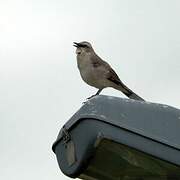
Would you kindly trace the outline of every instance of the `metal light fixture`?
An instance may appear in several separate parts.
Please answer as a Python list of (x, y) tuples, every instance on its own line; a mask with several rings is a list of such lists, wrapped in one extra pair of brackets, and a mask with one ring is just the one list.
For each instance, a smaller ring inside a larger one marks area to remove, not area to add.
[(53, 145), (53, 150), (56, 154), (59, 166), (63, 173), (70, 177), (91, 180), (180, 180), (180, 110), (169, 106), (159, 104), (136, 101), (106, 96), (98, 96), (87, 102), (64, 126), (61, 130), (56, 141)]

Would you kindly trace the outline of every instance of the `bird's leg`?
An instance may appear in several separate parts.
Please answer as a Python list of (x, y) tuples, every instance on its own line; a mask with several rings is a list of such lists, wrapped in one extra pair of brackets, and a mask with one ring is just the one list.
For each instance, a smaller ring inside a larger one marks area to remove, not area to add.
[(100, 94), (100, 92), (104, 89), (99, 89), (95, 95), (95, 96)]
[(100, 92), (104, 89), (100, 89), (96, 92), (97, 93), (87, 98), (88, 100), (91, 99), (91, 98), (96, 96), (100, 94)]

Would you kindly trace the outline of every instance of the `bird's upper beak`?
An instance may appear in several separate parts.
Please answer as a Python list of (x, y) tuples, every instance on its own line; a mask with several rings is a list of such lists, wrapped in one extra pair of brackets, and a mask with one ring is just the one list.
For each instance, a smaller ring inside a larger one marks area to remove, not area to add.
[(72, 43), (74, 43), (73, 46), (78, 47), (80, 47), (80, 43), (74, 42)]

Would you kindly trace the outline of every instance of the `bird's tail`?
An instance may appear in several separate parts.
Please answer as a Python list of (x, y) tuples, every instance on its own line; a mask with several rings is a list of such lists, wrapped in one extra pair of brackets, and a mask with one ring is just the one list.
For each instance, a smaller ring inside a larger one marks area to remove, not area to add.
[(144, 99), (139, 96), (130, 89), (123, 84), (123, 87), (121, 83), (121, 85), (119, 85), (116, 89), (120, 90), (122, 92), (128, 97), (131, 99), (142, 101), (146, 101)]
[(132, 91), (128, 91), (126, 94), (126, 92), (122, 92), (131, 99), (133, 99), (141, 101), (145, 101), (145, 100)]

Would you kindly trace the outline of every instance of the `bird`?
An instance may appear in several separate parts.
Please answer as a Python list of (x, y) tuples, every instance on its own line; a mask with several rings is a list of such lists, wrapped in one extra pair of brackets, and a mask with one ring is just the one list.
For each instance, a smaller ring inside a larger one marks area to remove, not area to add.
[(115, 89), (120, 91), (128, 97), (128, 98), (140, 101), (145, 101), (144, 99), (139, 96), (126, 86), (120, 79), (116, 73), (109, 64), (98, 56), (90, 43), (86, 41), (84, 41), (77, 43), (78, 42), (73, 42), (73, 46), (77, 47), (76, 48), (76, 52), (77, 66), (80, 72), (80, 74), (83, 80), (89, 85), (94, 87), (98, 89), (98, 91), (93, 95), (86, 99), (90, 99), (95, 96), (99, 95), (104, 88), (111, 87)]

